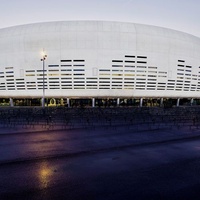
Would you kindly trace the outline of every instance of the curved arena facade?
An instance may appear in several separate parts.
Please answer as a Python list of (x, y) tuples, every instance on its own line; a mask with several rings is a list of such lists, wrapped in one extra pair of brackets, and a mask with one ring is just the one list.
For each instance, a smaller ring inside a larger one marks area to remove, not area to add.
[[(95, 21), (66, 21), (62, 22), (51, 22), (25, 25), (0, 29), (0, 98), (42, 98), (45, 92), (45, 98), (77, 98), (82, 99), (115, 98), (177, 98), (200, 98), (200, 38), (194, 36), (189, 34), (169, 29), (153, 26), (130, 23)], [(45, 61), (42, 52), (47, 55)]]

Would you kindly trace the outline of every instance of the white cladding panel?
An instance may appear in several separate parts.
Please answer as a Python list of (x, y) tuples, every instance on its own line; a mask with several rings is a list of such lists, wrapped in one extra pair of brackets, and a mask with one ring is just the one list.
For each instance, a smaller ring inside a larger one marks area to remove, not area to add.
[(130, 23), (91, 21), (68, 21), (64, 22), (54, 22), (33, 24), (0, 29), (0, 97), (41, 97), (43, 80), (42, 71), (41, 53), (43, 49), (48, 56), (45, 62), (45, 81), (46, 87), (45, 92), (47, 97), (158, 97), (191, 97), (196, 98), (200, 97), (200, 38), (188, 34), (173, 30), (152, 26)]

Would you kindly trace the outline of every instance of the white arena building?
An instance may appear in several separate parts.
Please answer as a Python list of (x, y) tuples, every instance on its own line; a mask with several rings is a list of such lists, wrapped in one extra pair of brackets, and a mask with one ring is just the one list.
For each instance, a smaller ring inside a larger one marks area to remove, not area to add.
[(45, 105), (66, 105), (70, 106), (74, 103), (84, 103), (89, 104), (94, 107), (100, 104), (109, 103), (118, 105), (125, 104), (143, 105), (161, 104), (168, 99), (174, 99), (175, 105), (179, 105), (182, 100), (187, 99), (187, 101), (192, 103), (200, 98), (200, 38), (194, 36), (189, 34), (169, 29), (154, 26), (131, 23), (98, 21), (64, 21), (60, 22), (49, 22), (24, 25), (0, 29), (0, 92), (1, 104), (20, 105), (34, 105), (43, 102), (41, 99), (45, 99)]

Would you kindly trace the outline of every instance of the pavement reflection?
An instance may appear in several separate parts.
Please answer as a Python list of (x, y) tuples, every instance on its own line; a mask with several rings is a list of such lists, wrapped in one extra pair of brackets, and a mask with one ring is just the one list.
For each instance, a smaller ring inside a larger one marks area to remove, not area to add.
[(49, 187), (47, 186), (49, 186), (52, 179), (53, 173), (53, 172), (47, 161), (44, 161), (40, 163), (39, 171), (38, 172), (38, 176), (40, 183), (40, 189), (45, 189)]

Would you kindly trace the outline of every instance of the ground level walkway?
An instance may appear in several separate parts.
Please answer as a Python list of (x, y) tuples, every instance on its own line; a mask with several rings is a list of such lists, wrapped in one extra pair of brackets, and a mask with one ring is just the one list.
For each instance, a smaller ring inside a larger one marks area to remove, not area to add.
[[(0, 136), (5, 138), (12, 134), (16, 138), (20, 137), (24, 144), (29, 143), (32, 137), (34, 138), (43, 134), (45, 139), (44, 143), (51, 141), (58, 137), (63, 139), (66, 143), (65, 155), (84, 152), (90, 150), (104, 150), (112, 148), (119, 148), (138, 145), (143, 145), (188, 139), (192, 139), (200, 137), (200, 107), (183, 107), (166, 109), (160, 108), (114, 108), (100, 109), (96, 108), (80, 109), (56, 108), (46, 109), (26, 107), (28, 108), (9, 108), (0, 109), (0, 115), (1, 119), (0, 124)], [(12, 159), (6, 157), (0, 157), (2, 162)], [(58, 145), (55, 156), (59, 155), (59, 147)], [(22, 157), (14, 158), (13, 159), (25, 159), (23, 154)], [(77, 146), (77, 138), (80, 144)], [(4, 147), (1, 151), (7, 151)], [(36, 154), (37, 159), (40, 155)]]
[(199, 108), (188, 107), (179, 109), (143, 109), (139, 108), (113, 109), (59, 109), (50, 109), (42, 110), (37, 108), (17, 109), (6, 109), (0, 110), (1, 121), (0, 126), (0, 195), (2, 200), (13, 199), (28, 199), (32, 200), (45, 199), (52, 200), (56, 199), (91, 200), (119, 200), (124, 199), (128, 200), (157, 199), (199, 199), (200, 169), (200, 150)]

